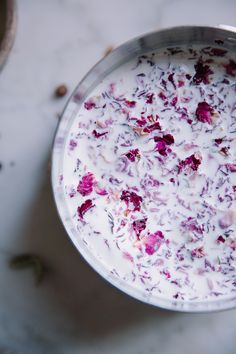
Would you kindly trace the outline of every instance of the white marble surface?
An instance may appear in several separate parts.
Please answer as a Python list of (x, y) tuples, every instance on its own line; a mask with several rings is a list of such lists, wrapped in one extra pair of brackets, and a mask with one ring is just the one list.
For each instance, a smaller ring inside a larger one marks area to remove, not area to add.
[[(236, 0), (230, 0), (96, 0), (18, 0), (18, 25), (16, 42), (8, 62), (0, 76), (0, 160), (3, 165), (0, 178), (0, 353), (43, 354), (149, 354), (153, 353), (168, 354), (188, 353), (193, 354), (236, 354), (236, 311), (200, 315), (172, 313), (141, 304), (122, 294), (103, 281), (81, 258), (68, 239), (58, 219), (52, 198), (49, 178), (48, 163), (53, 136), (57, 125), (57, 116), (67, 99), (55, 100), (52, 96), (55, 86), (64, 81), (72, 89), (91, 66), (102, 56), (107, 46), (116, 45), (139, 34), (161, 27), (183, 24), (236, 24)], [(14, 271), (8, 268), (8, 259), (13, 253), (36, 252), (44, 259), (50, 269), (42, 285), (36, 288), (30, 271)]]

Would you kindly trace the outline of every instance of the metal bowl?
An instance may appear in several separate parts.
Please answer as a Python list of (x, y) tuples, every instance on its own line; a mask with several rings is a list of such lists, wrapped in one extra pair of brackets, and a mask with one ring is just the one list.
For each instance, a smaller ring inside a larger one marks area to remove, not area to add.
[(62, 164), (65, 142), (71, 125), (81, 105), (84, 100), (98, 83), (108, 74), (123, 63), (134, 57), (150, 51), (169, 46), (176, 46), (196, 44), (201, 44), (209, 46), (215, 46), (219, 44), (231, 51), (236, 52), (236, 33), (235, 29), (227, 27), (211, 27), (185, 26), (166, 29), (150, 33), (134, 39), (120, 46), (94, 66), (79, 84), (73, 93), (64, 111), (56, 133), (52, 156), (52, 184), (56, 206), (62, 222), (70, 238), (76, 247), (88, 263), (101, 275), (109, 282), (124, 292), (137, 299), (150, 304), (167, 309), (179, 311), (194, 312), (207, 312), (232, 308), (236, 306), (236, 296), (231, 296), (226, 299), (207, 301), (186, 301), (165, 299), (154, 295), (149, 296), (140, 290), (126, 284), (125, 281), (118, 279), (109, 272), (94, 256), (84, 245), (73, 225), (70, 216), (65, 200), (63, 187), (58, 177), (63, 174)]
[(16, 29), (16, 5), (15, 0), (1, 0), (0, 3), (0, 71), (5, 63), (14, 41)]

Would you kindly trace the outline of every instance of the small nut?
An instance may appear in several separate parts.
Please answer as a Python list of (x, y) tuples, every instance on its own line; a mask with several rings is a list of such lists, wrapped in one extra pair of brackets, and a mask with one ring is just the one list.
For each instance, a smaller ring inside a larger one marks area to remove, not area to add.
[(68, 90), (66, 85), (62, 84), (63, 85), (59, 85), (56, 89), (55, 92), (55, 96), (58, 98), (64, 97), (67, 94)]

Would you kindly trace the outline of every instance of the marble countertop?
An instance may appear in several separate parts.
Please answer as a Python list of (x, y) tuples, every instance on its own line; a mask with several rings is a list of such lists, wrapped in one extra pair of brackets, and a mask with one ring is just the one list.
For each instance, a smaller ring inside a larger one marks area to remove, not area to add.
[[(49, 160), (52, 141), (58, 121), (58, 116), (66, 102), (67, 98), (55, 99), (52, 94), (59, 83), (66, 83), (71, 91), (91, 66), (102, 57), (107, 46), (115, 46), (139, 34), (162, 27), (183, 24), (225, 24), (234, 25), (236, 21), (236, 0), (119, 0), (44, 0), (40, 1), (18, 0), (18, 26), (15, 44), (7, 64), (0, 76), (0, 161), (2, 165), (0, 178), (0, 354), (127, 354), (149, 354), (153, 353), (168, 354), (236, 354), (236, 310), (211, 314), (184, 314), (165, 311), (137, 302), (110, 286), (86, 264), (71, 244), (58, 218), (53, 201), (50, 184)], [(7, 264), (12, 255), (26, 252), (39, 254), (47, 265), (48, 271), (41, 286), (35, 287), (31, 270), (13, 271)]]

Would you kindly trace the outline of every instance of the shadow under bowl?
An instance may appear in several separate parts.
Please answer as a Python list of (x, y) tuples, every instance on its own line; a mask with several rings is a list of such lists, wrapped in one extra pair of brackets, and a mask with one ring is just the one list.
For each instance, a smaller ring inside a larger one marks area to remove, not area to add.
[(15, 36), (16, 28), (16, 4), (15, 0), (1, 0), (0, 3), (0, 70), (1, 70), (6, 61), (10, 51), (13, 45)]

